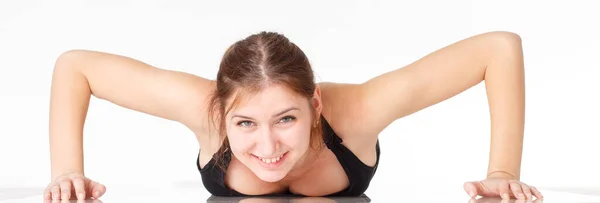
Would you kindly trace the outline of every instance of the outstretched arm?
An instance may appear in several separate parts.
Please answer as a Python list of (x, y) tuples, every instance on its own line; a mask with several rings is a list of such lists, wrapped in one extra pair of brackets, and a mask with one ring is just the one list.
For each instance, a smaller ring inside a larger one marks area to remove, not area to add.
[(203, 100), (210, 91), (211, 82), (203, 78), (185, 73), (157, 68), (128, 57), (103, 52), (84, 50), (72, 50), (61, 55), (56, 62), (52, 78), (50, 106), (50, 142), (52, 179), (61, 174), (69, 172), (76, 172), (83, 173), (83, 129), (89, 103), (90, 95), (126, 108), (166, 119), (180, 122), (198, 132), (202, 127), (204, 116), (196, 116), (202, 115), (203, 107)]
[[(519, 180), (520, 173), (524, 127), (525, 94), (524, 89), (524, 68), (521, 38), (516, 34), (508, 32), (490, 32), (470, 37), (442, 48), (402, 68), (378, 76), (361, 85), (364, 110), (362, 112), (370, 129), (368, 134), (375, 136), (388, 125), (395, 120), (413, 113), (454, 96), (485, 80), (491, 118), (491, 140), (490, 161), (488, 167), (488, 176)], [(365, 138), (371, 140), (375, 138)]]
[(79, 50), (73, 50), (62, 54), (57, 60), (53, 71), (51, 88), (49, 132), (51, 168), (51, 180), (44, 192), (44, 199), (69, 199), (76, 196), (80, 199), (90, 197), (93, 192), (95, 198), (101, 197), (105, 190), (103, 186), (84, 177), (83, 134), (85, 120), (91, 95), (126, 108), (166, 119), (180, 122), (198, 134), (203, 134), (205, 121), (204, 110), (204, 100), (213, 87), (212, 82), (206, 79), (185, 73), (157, 68), (137, 60), (123, 56), (95, 51)]

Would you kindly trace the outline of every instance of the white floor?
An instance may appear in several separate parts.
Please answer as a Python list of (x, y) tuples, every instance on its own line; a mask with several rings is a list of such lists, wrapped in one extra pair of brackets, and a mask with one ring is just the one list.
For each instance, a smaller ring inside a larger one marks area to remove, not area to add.
[[(213, 203), (254, 202), (258, 203), (289, 202), (284, 198), (280, 199), (264, 198), (213, 198), (209, 200), (211, 196), (200, 187), (192, 186), (178, 186), (175, 182), (174, 184), (161, 186), (146, 186), (130, 184), (121, 184), (111, 185), (108, 192), (98, 201), (93, 201), (89, 200), (85, 202), (103, 203), (120, 202), (202, 202)], [(430, 188), (426, 191), (415, 191), (407, 188), (403, 189), (400, 186), (397, 190), (389, 187), (376, 186), (370, 190), (379, 195), (374, 195), (364, 194), (369, 198), (335, 198), (331, 199), (325, 198), (313, 198), (295, 199), (295, 202), (351, 202), (355, 203), (366, 202), (451, 202), (462, 202), (469, 203), (470, 201), (466, 195), (452, 188), (446, 187), (436, 187)], [(596, 189), (596, 195), (588, 194), (585, 188), (582, 188), (578, 191), (560, 190), (542, 190), (545, 196), (543, 203), (590, 203), (595, 202), (600, 203), (600, 190)], [(42, 197), (40, 192), (42, 188), (36, 187), (0, 187), (0, 202), (20, 203), (41, 202)], [(481, 198), (476, 202), (481, 203), (506, 203), (497, 198)], [(509, 202), (524, 202), (512, 200)], [(589, 188), (588, 190), (592, 190), (595, 188)], [(537, 203), (543, 201), (534, 201)]]

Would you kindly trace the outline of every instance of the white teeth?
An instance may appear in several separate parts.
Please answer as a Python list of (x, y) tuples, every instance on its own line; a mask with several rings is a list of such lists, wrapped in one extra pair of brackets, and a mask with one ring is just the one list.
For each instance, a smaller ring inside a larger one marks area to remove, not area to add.
[(267, 159), (260, 158), (262, 161), (269, 164), (270, 163), (274, 163), (280, 160), (282, 156), (278, 156), (280, 157)]

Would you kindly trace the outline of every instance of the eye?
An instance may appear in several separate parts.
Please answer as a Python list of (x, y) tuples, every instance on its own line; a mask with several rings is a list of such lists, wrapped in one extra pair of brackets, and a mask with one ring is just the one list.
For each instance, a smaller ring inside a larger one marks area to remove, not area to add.
[(239, 126), (247, 127), (248, 126), (252, 125), (252, 122), (251, 121), (243, 120), (245, 121), (240, 121), (236, 124)]
[(283, 118), (279, 121), (281, 121), (285, 123), (293, 121), (295, 118), (296, 117), (291, 116), (287, 116)]

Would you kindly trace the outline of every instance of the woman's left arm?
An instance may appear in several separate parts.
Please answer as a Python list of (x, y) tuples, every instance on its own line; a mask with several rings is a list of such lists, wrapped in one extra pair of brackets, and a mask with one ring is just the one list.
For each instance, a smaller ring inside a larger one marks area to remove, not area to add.
[[(363, 100), (361, 114), (368, 127), (368, 132), (379, 132), (393, 121), (452, 97), (483, 81), (485, 84), (491, 118), (491, 140), (487, 180), (506, 180), (505, 183), (499, 183), (496, 191), (480, 191), (478, 187), (474, 192), (482, 196), (512, 194), (517, 198), (519, 193), (531, 196), (532, 191), (535, 196), (541, 197), (535, 189), (528, 188), (519, 182), (523, 143), (525, 105), (524, 66), (523, 53), (520, 35), (508, 32), (491, 32), (473, 36), (444, 47), (404, 67), (378, 76), (360, 85)], [(465, 185), (465, 190), (470, 193), (469, 189), (470, 185)], [(518, 188), (510, 184), (515, 182), (518, 182)], [(488, 185), (473, 185), (479, 187)]]

